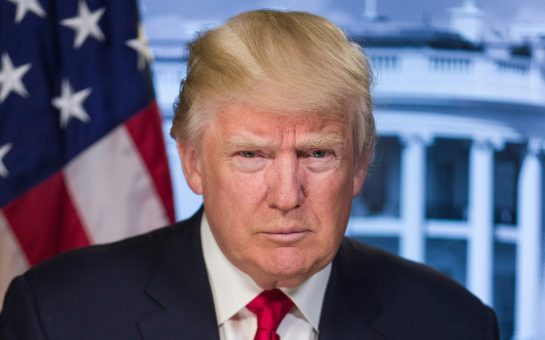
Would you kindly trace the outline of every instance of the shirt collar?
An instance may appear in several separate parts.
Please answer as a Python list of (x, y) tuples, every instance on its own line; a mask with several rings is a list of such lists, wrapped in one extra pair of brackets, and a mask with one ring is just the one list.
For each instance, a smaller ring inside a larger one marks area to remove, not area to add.
[[(242, 309), (263, 290), (245, 273), (241, 271), (228, 260), (220, 249), (211, 231), (205, 213), (201, 221), (201, 239), (204, 258), (211, 286), (218, 326), (231, 318)], [(290, 297), (299, 310), (316, 331), (319, 323), (324, 296), (331, 270), (331, 262), (323, 269), (312, 276), (296, 288), (280, 288), (283, 292)]]

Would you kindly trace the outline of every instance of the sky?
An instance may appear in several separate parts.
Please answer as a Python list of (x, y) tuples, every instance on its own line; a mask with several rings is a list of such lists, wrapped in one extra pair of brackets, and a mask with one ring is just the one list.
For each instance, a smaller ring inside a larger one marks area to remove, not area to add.
[[(273, 8), (309, 11), (324, 16), (341, 25), (357, 22), (362, 16), (366, 0), (219, 0), (141, 0), (144, 20), (151, 24), (152, 29), (166, 22), (184, 22), (189, 23), (202, 20), (219, 21), (223, 20), (242, 11), (259, 8)], [(419, 22), (426, 20), (442, 27), (448, 23), (448, 8), (461, 5), (464, 0), (377, 0), (378, 14), (397, 21), (410, 22)], [(495, 28), (502, 31), (506, 29), (510, 23), (540, 24), (545, 26), (545, 0), (476, 0), (477, 5), (484, 11), (486, 21)]]

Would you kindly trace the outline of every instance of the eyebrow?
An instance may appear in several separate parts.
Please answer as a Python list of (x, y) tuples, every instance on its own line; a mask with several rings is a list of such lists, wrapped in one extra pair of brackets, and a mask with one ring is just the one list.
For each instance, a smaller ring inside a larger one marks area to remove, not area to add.
[(329, 134), (327, 135), (313, 136), (309, 136), (305, 138), (301, 141), (297, 143), (297, 148), (309, 148), (313, 149), (328, 148), (337, 147), (342, 149), (346, 149), (347, 139), (339, 134)]
[[(311, 149), (330, 148), (338, 148), (343, 150), (346, 148), (347, 138), (338, 134), (316, 135), (306, 136), (302, 141), (298, 141), (296, 147), (299, 148)], [(269, 147), (273, 144), (272, 142), (255, 138), (251, 136), (232, 136), (226, 140), (225, 146), (228, 148), (242, 148), (257, 149)]]
[(270, 145), (271, 143), (248, 136), (234, 136), (227, 139), (225, 145), (229, 148), (248, 148), (253, 149), (258, 148), (264, 148)]

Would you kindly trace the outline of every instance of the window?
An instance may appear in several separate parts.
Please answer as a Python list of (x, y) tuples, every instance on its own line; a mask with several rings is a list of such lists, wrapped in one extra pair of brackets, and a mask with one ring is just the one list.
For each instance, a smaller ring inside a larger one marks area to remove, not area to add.
[(433, 267), (445, 275), (455, 280), (464, 286), (466, 281), (467, 261), (467, 241), (463, 240), (443, 239), (426, 239), (426, 264)]
[(513, 244), (509, 244), (497, 242), (494, 248), (494, 289), (494, 308), (498, 318), (500, 329), (500, 333), (507, 339), (512, 339), (514, 328), (515, 290), (516, 281), (515, 277), (516, 265), (516, 246)]
[(428, 218), (459, 220), (467, 220), (468, 193), (468, 175), (469, 153), (470, 142), (466, 140), (442, 139), (437, 139), (428, 149), (427, 159), (426, 198), (427, 203), (426, 214)]
[(517, 218), (517, 194), (518, 180), (522, 159), (522, 146), (517, 144), (507, 144), (503, 150), (495, 153), (494, 180), (494, 222), (497, 224), (516, 224)]

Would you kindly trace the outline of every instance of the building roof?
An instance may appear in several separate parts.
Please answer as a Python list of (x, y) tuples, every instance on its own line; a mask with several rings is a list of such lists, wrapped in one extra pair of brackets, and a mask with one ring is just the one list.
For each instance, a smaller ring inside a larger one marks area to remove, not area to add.
[(428, 47), (436, 49), (460, 50), (469, 51), (481, 51), (484, 47), (480, 44), (476, 44), (466, 39), (456, 32), (424, 24), (410, 25), (396, 25), (392, 23), (379, 21), (364, 24), (360, 27), (352, 27), (347, 30), (353, 41), (365, 47)]

